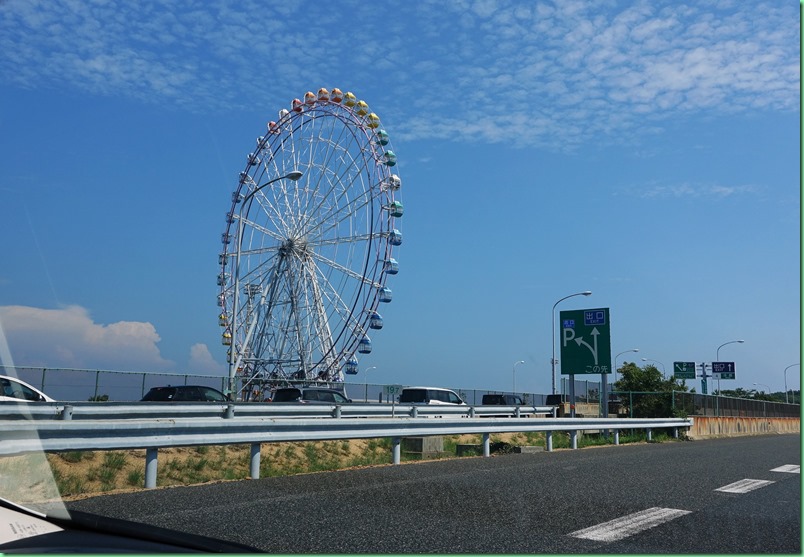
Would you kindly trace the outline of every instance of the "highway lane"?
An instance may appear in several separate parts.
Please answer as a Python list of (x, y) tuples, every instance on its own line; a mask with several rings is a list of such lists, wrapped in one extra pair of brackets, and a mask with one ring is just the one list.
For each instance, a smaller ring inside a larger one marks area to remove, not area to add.
[[(421, 552), (446, 553), (801, 553), (801, 473), (773, 471), (785, 465), (800, 466), (800, 436), (780, 435), (583, 449), (430, 462), (216, 484), (96, 497), (71, 503), (68, 507), (246, 543), (274, 553), (398, 553)], [(717, 490), (744, 480), (771, 481), (743, 494)]]

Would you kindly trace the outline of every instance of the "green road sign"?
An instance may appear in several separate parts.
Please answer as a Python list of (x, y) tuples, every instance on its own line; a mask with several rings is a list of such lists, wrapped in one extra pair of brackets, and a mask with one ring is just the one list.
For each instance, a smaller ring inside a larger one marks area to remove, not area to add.
[(676, 379), (695, 379), (696, 375), (696, 366), (695, 362), (674, 362), (673, 374)]
[(561, 375), (590, 374), (611, 374), (610, 321), (608, 308), (565, 311), (560, 311), (560, 336), (561, 340), (560, 361)]

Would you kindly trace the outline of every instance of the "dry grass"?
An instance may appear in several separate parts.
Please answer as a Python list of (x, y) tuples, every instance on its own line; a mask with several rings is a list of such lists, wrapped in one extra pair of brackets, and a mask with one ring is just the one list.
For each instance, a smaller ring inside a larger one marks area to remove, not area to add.
[[(47, 458), (63, 498), (72, 499), (105, 493), (139, 490), (143, 488), (145, 471), (145, 450), (127, 450), (123, 451), (86, 451), (49, 454)], [(386, 465), (391, 463), (391, 445), (389, 439), (362, 439), (355, 440), (297, 443), (266, 443), (261, 446), (261, 477), (288, 475), (367, 466)], [(209, 482), (245, 479), (249, 477), (250, 445), (227, 445), (160, 449), (158, 455), (157, 486), (191, 485)], [(448, 436), (444, 440), (444, 450), (454, 454), (454, 445), (480, 443), (481, 435)], [(520, 444), (535, 444), (534, 436), (522, 434), (492, 435), (492, 441)]]

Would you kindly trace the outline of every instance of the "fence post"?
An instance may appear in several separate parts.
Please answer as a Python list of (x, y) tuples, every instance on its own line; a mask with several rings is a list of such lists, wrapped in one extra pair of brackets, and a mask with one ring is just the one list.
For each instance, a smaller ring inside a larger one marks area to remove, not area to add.
[(259, 479), (260, 475), (260, 460), (261, 456), (260, 452), (261, 448), (261, 443), (252, 443), (250, 453), (250, 475), (251, 479)]
[(93, 400), (97, 400), (98, 395), (99, 377), (100, 372), (98, 369), (96, 372), (95, 385), (94, 396)]
[(145, 489), (152, 489), (156, 487), (157, 481), (157, 472), (158, 448), (148, 448), (146, 451), (145, 483)]

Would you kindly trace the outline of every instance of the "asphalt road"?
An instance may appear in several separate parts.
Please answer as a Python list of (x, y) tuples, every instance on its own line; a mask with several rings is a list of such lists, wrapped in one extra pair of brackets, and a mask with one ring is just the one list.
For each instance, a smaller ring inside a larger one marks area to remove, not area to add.
[(469, 458), (167, 489), (99, 497), (69, 503), (68, 507), (244, 543), (274, 553), (801, 553), (801, 473), (773, 470), (788, 465), (800, 466), (801, 443), (798, 435), (779, 435), (596, 448)]

